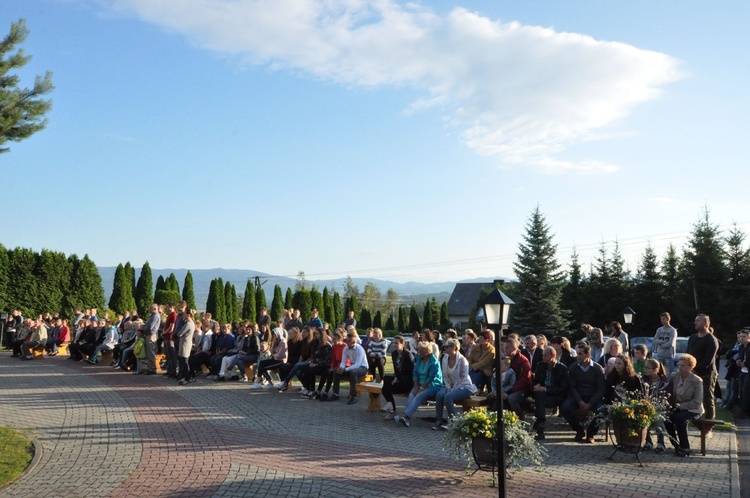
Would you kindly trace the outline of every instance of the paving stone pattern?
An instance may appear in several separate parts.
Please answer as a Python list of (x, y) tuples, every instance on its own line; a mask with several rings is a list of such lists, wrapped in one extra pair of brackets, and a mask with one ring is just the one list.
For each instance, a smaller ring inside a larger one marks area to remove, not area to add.
[[(39, 464), (19, 482), (0, 490), (0, 496), (33, 497), (353, 497), (498, 496), (488, 473), (467, 474), (465, 463), (456, 461), (442, 450), (442, 433), (430, 430), (431, 424), (418, 418), (434, 415), (433, 408), (422, 407), (408, 429), (375, 413), (365, 413), (366, 399), (347, 407), (345, 395), (338, 403), (324, 403), (299, 398), (296, 394), (249, 390), (246, 383), (200, 381), (185, 387), (161, 376), (132, 375), (103, 366), (92, 366), (56, 357), (22, 363), (3, 352), (0, 356), (0, 423), (29, 430), (44, 447)], [(716, 432), (708, 445), (708, 455), (681, 459), (668, 454), (642, 453), (645, 468), (639, 467), (632, 455), (618, 454), (610, 461), (611, 444), (580, 445), (572, 442), (572, 433), (558, 419), (551, 422), (545, 444), (551, 455), (543, 468), (518, 471), (508, 483), (508, 497), (731, 497), (729, 432)], [(700, 447), (696, 432), (692, 431), (691, 446)]]

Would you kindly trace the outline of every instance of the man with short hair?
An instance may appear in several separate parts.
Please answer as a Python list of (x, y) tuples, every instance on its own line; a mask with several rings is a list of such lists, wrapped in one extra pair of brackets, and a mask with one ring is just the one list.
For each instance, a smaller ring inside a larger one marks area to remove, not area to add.
[(639, 344), (634, 347), (634, 352), (633, 367), (635, 371), (641, 378), (644, 374), (645, 363), (648, 355), (648, 349), (645, 344)]
[(705, 314), (698, 314), (695, 319), (695, 325), (696, 333), (688, 337), (687, 353), (695, 357), (697, 362), (693, 372), (703, 380), (703, 401), (704, 415), (706, 419), (714, 419), (715, 415), (715, 406), (714, 389), (718, 376), (715, 359), (719, 347), (718, 341), (712, 332), (710, 325), (710, 317)]
[(320, 328), (320, 329), (324, 328), (323, 322), (322, 321), (319, 317), (319, 312), (317, 309), (313, 309), (312, 312), (312, 317), (308, 323), (307, 326), (309, 327)]
[(536, 368), (536, 380), (532, 389), (535, 402), (536, 421), (532, 427), (537, 430), (536, 440), (545, 440), (546, 408), (555, 408), (560, 406), (566, 398), (568, 389), (568, 369), (562, 364), (556, 361), (556, 350), (552, 347), (547, 345), (542, 352), (543, 360)]
[(169, 302), (167, 305), (167, 316), (164, 323), (164, 327), (162, 331), (162, 347), (165, 354), (167, 367), (164, 375), (172, 378), (176, 377), (177, 360), (176, 351), (172, 335), (178, 330), (177, 322), (183, 310), (178, 313), (175, 308), (175, 303)]
[(292, 328), (296, 327), (301, 330), (305, 327), (300, 317), (300, 310), (296, 308), (293, 312), (293, 318), (289, 321), (287, 330), (291, 330)]
[(525, 348), (522, 352), (529, 361), (533, 381), (536, 369), (539, 364), (543, 362), (543, 351), (537, 347), (538, 342), (536, 335), (531, 334), (524, 337), (524, 342)]
[(738, 381), (738, 394), (739, 410), (732, 413), (737, 417), (743, 417), (750, 416), (750, 376), (748, 368), (750, 365), (750, 329), (744, 328), (738, 333), (738, 338), (741, 345), (737, 357), (736, 363), (740, 369)]
[(594, 439), (598, 428), (595, 420), (591, 421), (585, 430), (580, 420), (585, 420), (590, 413), (595, 413), (602, 406), (606, 388), (604, 370), (598, 363), (592, 361), (590, 355), (591, 351), (589, 345), (580, 342), (576, 347), (576, 362), (569, 367), (568, 380), (568, 396), (561, 406), (560, 411), (569, 424), (576, 432), (575, 441), (580, 442), (595, 443)]
[(258, 326), (266, 326), (268, 330), (271, 330), (271, 318), (268, 314), (268, 311), (266, 307), (262, 307), (260, 311), (260, 315), (258, 321)]
[(29, 325), (32, 330), (32, 332), (28, 340), (21, 346), (23, 354), (21, 360), (29, 360), (33, 359), (32, 350), (46, 345), (47, 335), (47, 328), (43, 320), (40, 319), (36, 320), (31, 320)]
[(349, 310), (348, 317), (345, 321), (345, 326), (347, 327), (352, 326), (356, 328), (357, 322), (355, 318), (355, 314), (353, 310)]
[(671, 374), (674, 368), (674, 359), (676, 348), (677, 330), (671, 326), (671, 315), (667, 312), (660, 314), (661, 327), (658, 328), (652, 341), (653, 357), (664, 365), (668, 376)]
[(338, 400), (340, 379), (345, 376), (348, 376), (350, 383), (350, 391), (348, 403), (350, 405), (357, 403), (357, 394), (356, 387), (359, 377), (364, 377), (368, 370), (368, 364), (365, 351), (361, 345), (357, 344), (357, 335), (352, 333), (348, 333), (345, 341), (346, 345), (343, 354), (341, 362), (336, 371), (333, 384), (333, 394), (330, 400), (333, 401)]
[(146, 343), (147, 362), (148, 366), (145, 375), (156, 375), (156, 344), (158, 337), (158, 333), (161, 322), (161, 318), (159, 314), (159, 308), (158, 304), (154, 303), (150, 306), (151, 315), (141, 328), (144, 332)]

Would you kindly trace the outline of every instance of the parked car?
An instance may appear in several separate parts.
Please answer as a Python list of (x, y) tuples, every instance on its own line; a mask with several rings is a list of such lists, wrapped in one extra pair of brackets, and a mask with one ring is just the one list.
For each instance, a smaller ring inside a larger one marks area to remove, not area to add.
[(643, 344), (647, 347), (648, 354), (648, 358), (652, 356), (652, 345), (653, 337), (647, 337), (644, 336), (640, 337), (634, 337), (630, 338), (630, 356), (634, 358), (634, 351), (636, 345)]
[(674, 367), (673, 372), (679, 367), (678, 362), (680, 357), (687, 352), (688, 338), (686, 337), (678, 337), (676, 343), (676, 349), (674, 359)]

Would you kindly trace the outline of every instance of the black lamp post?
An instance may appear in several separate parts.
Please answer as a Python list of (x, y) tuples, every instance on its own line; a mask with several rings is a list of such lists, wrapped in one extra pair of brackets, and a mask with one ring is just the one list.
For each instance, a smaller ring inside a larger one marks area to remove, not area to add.
[[(630, 345), (630, 340), (632, 336), (633, 332), (633, 328), (632, 324), (633, 322), (633, 318), (636, 313), (630, 307), (626, 307), (622, 312), (623, 316), (623, 320), (626, 325), (629, 325), (628, 330), (629, 334), (627, 344)], [(625, 354), (631, 354), (631, 351), (626, 351)]]
[(484, 300), (483, 305), (484, 317), (488, 327), (495, 331), (495, 367), (497, 426), (496, 430), (497, 436), (497, 451), (496, 460), (498, 464), (498, 497), (506, 498), (506, 477), (504, 429), (503, 418), (503, 401), (501, 395), (502, 377), (500, 365), (501, 352), (500, 347), (500, 338), (502, 334), (503, 327), (507, 326), (511, 307), (515, 303), (496, 287)]

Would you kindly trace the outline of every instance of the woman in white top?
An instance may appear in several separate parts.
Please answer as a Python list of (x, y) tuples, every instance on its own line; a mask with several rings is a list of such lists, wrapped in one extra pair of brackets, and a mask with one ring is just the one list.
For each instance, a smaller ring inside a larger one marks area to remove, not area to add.
[(449, 417), (455, 415), (455, 402), (460, 401), (476, 393), (477, 389), (469, 376), (469, 367), (468, 360), (462, 355), (458, 353), (460, 348), (458, 339), (450, 338), (445, 341), (444, 348), (444, 356), (442, 362), (443, 381), (444, 387), (436, 394), (436, 423), (432, 430), (446, 428), (443, 418), (443, 408), (447, 409)]

